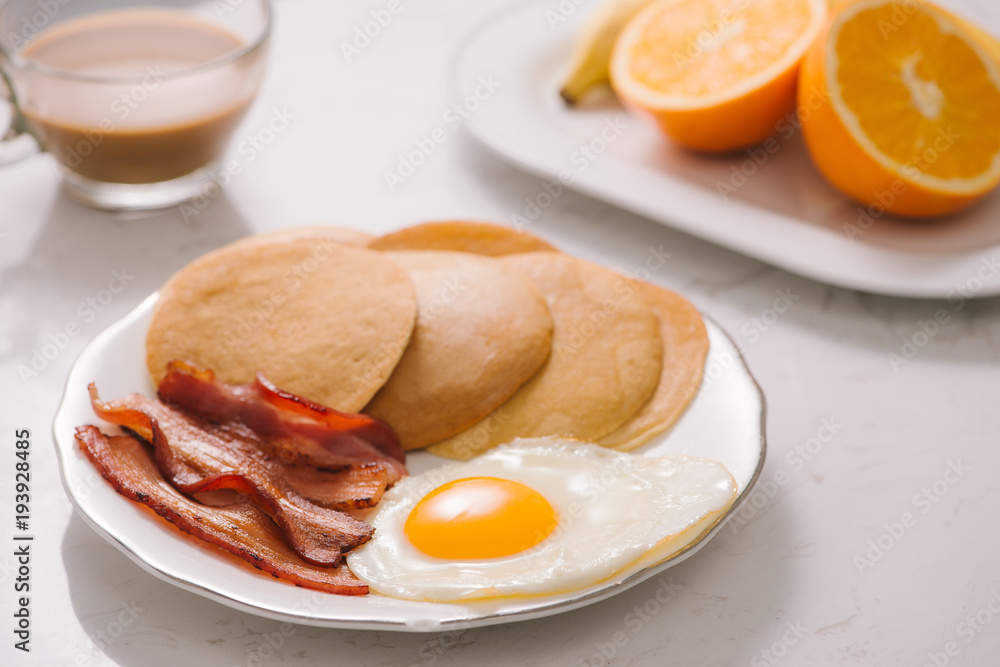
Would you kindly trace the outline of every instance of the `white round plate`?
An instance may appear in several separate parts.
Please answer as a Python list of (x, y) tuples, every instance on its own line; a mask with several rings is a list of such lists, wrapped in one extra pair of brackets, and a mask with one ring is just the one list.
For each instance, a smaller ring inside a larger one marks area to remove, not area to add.
[(1000, 295), (1000, 192), (964, 213), (941, 220), (913, 222), (892, 219), (860, 208), (827, 184), (812, 164), (793, 117), (776, 126), (775, 143), (725, 157), (703, 157), (672, 146), (647, 119), (628, 113), (610, 96), (585, 108), (569, 109), (557, 94), (578, 32), (594, 4), (537, 0), (501, 10), (472, 31), (452, 59), (453, 98), (470, 112), (464, 126), (483, 144), (521, 168), (676, 229), (800, 275), (839, 286), (895, 296), (961, 299)]
[[(156, 294), (102, 333), (84, 350), (72, 369), (53, 426), (64, 488), (81, 515), (95, 530), (149, 572), (173, 584), (241, 610), (284, 621), (328, 627), (428, 632), (486, 625), (542, 617), (587, 605), (626, 589), (678, 563), (695, 553), (723, 525), (725, 518), (710, 531), (696, 538), (684, 551), (649, 567), (635, 567), (599, 585), (567, 594), (524, 599), (495, 600), (464, 604), (417, 602), (372, 595), (356, 597), (331, 595), (299, 588), (243, 566), (226, 553), (192, 539), (146, 509), (120, 495), (100, 477), (74, 441), (75, 426), (96, 423), (109, 430), (91, 411), (86, 385), (95, 381), (102, 397), (109, 399), (133, 392), (156, 395), (145, 368), (144, 342)], [(730, 339), (709, 320), (710, 350), (702, 389), (673, 431), (638, 451), (653, 455), (684, 453), (716, 459), (726, 465), (737, 481), (739, 497), (726, 519), (745, 501), (764, 463), (764, 398)], [(413, 474), (444, 464), (444, 460), (424, 452), (411, 452), (406, 465)]]

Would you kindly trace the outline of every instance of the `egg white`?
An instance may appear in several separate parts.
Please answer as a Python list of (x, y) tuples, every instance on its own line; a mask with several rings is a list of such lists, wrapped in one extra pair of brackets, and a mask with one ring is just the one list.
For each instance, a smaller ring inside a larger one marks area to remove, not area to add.
[[(517, 439), (467, 462), (449, 465), (402, 480), (386, 494), (367, 520), (375, 527), (375, 538), (348, 554), (349, 568), (375, 592), (397, 598), (444, 602), (496, 597), (545, 595), (572, 591), (603, 581), (639, 560), (644, 566), (663, 560), (692, 541), (728, 510), (736, 498), (736, 482), (721, 462), (686, 456), (656, 458), (624, 453), (589, 444), (545, 438)], [(559, 524), (541, 543), (522, 552), (501, 558), (457, 560), (428, 556), (411, 544), (403, 528), (415, 504), (436, 487), (455, 479), (486, 476), (515, 480), (530, 487), (545, 497), (559, 515)]]

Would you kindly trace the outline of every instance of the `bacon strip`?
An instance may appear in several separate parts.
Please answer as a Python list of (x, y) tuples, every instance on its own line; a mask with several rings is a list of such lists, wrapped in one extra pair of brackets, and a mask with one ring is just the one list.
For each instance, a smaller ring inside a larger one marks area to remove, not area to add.
[(219, 507), (208, 507), (184, 497), (164, 479), (140, 442), (132, 436), (108, 437), (95, 427), (87, 425), (76, 428), (76, 440), (100, 473), (121, 495), (146, 506), (181, 530), (207, 542), (214, 544), (248, 562), (256, 568), (302, 587), (335, 594), (364, 595), (369, 589), (343, 565), (335, 568), (319, 568), (303, 562), (284, 543), (280, 530), (270, 518), (259, 509), (247, 503), (240, 503)]
[(239, 421), (257, 433), (284, 448), (283, 455), (293, 459), (321, 465), (380, 462), (386, 463), (394, 473), (389, 484), (406, 474), (405, 453), (393, 431), (387, 424), (366, 415), (342, 413), (278, 389), (260, 374), (252, 384), (233, 386), (215, 380), (214, 372), (186, 362), (173, 361), (168, 366), (167, 373), (157, 389), (160, 399), (185, 411), (213, 422)]
[[(105, 404), (98, 401), (92, 404), (98, 416), (136, 431), (148, 441), (152, 434), (144, 427), (145, 419), (129, 424), (127, 415), (114, 416), (115, 409), (122, 407), (142, 411), (159, 420), (161, 427), (166, 428), (169, 442), (187, 445), (192, 450), (205, 434), (219, 447), (237, 449), (230, 465), (237, 466), (244, 456), (264, 462), (291, 485), (294, 490), (316, 504), (332, 509), (362, 509), (372, 507), (377, 503), (388, 486), (399, 477), (397, 468), (382, 461), (362, 462), (348, 461), (324, 448), (298, 444), (287, 438), (262, 437), (239, 421), (213, 423), (191, 416), (184, 410), (178, 410), (139, 395), (134, 395)], [(212, 470), (214, 466), (206, 464), (199, 468), (204, 471)]]
[[(187, 494), (226, 489), (242, 493), (260, 508), (269, 511), (301, 558), (314, 565), (335, 566), (340, 562), (341, 554), (369, 540), (374, 531), (371, 526), (340, 511), (319, 506), (300, 494), (286, 479), (286, 464), (267, 455), (268, 443), (242, 424), (232, 425), (206, 424), (159, 401), (135, 394), (107, 403), (101, 402), (92, 383), (90, 389), (92, 404), (97, 415), (107, 421), (127, 428), (153, 445), (155, 458), (161, 472), (176, 488)], [(333, 480), (340, 474), (315, 470), (298, 472), (294, 477), (311, 481), (318, 489), (322, 489), (324, 479)]]
[(370, 464), (355, 464), (348, 468), (338, 471), (300, 466), (289, 466), (285, 468), (284, 479), (296, 492), (313, 502), (327, 508), (341, 510), (373, 508), (380, 500), (386, 490), (389, 477), (389, 470), (382, 462)]

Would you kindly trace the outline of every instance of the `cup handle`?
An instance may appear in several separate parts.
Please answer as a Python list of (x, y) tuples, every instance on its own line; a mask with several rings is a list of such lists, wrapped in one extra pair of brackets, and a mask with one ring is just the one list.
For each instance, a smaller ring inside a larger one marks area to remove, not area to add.
[(32, 132), (23, 113), (18, 105), (14, 89), (6, 72), (0, 67), (0, 116), (0, 166), (17, 163), (41, 151), (41, 145), (38, 139)]

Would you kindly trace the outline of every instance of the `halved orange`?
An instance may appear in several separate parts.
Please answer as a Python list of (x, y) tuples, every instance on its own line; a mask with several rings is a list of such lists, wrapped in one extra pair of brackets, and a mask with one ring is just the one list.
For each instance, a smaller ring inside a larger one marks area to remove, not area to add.
[(1000, 183), (1000, 67), (984, 34), (936, 6), (920, 0), (861, 0), (837, 6), (802, 66), (798, 96), (800, 109), (804, 136), (814, 163), (833, 185), (880, 216), (884, 211), (902, 217), (935, 217), (958, 211), (974, 203)]
[(728, 152), (760, 143), (773, 133), (794, 110), (797, 73), (802, 58), (822, 25), (827, 9), (827, 0), (656, 0), (630, 20), (616, 42), (611, 65), (611, 80), (618, 97), (628, 106), (650, 113), (666, 135), (686, 147), (709, 152)]

